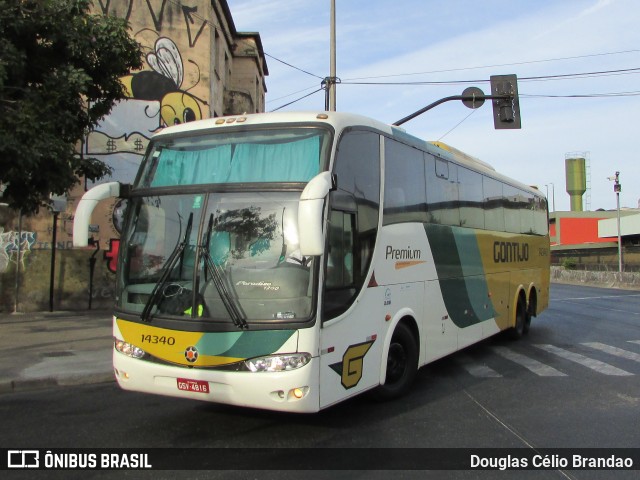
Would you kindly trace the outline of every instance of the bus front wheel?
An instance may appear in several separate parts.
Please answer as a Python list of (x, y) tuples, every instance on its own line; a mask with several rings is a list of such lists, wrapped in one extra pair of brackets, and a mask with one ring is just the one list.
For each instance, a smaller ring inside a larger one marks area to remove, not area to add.
[(374, 392), (377, 399), (384, 400), (393, 399), (401, 396), (408, 391), (417, 373), (418, 357), (418, 351), (417, 342), (415, 336), (409, 327), (404, 322), (397, 325), (392, 337), (387, 358), (386, 373), (385, 383), (379, 386)]

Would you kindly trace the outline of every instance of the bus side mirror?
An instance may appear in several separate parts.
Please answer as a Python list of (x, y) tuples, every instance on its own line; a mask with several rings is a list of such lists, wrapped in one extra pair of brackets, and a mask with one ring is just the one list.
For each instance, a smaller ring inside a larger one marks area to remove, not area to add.
[(323, 213), (324, 201), (332, 187), (332, 178), (330, 172), (322, 172), (313, 178), (306, 186), (301, 194), (298, 211), (298, 222), (300, 253), (304, 256), (317, 256), (322, 254), (324, 250), (323, 221)]
[(120, 182), (110, 182), (108, 183), (100, 184), (85, 192), (78, 204), (74, 217), (73, 232), (73, 247), (88, 247), (88, 230), (92, 212), (100, 200), (120, 196), (121, 186)]

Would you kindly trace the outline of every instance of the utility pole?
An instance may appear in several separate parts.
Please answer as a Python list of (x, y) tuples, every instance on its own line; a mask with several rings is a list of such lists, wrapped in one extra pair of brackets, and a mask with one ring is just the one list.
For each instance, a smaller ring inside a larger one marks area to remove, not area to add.
[(330, 27), (330, 74), (329, 81), (327, 86), (328, 90), (329, 101), (328, 110), (331, 111), (336, 111), (336, 23), (335, 0), (331, 0)]
[(551, 185), (552, 187), (552, 212), (555, 212), (555, 186), (553, 182), (549, 182), (551, 183), (545, 185), (546, 188), (547, 186), (547, 199), (549, 198), (549, 194), (548, 185)]
[(618, 245), (618, 260), (619, 272), (622, 273), (622, 248), (621, 235), (620, 212), (620, 199), (621, 185), (619, 181), (620, 172), (616, 171), (614, 176), (607, 178), (611, 181), (614, 181), (614, 192), (616, 193), (617, 209), (617, 223)]

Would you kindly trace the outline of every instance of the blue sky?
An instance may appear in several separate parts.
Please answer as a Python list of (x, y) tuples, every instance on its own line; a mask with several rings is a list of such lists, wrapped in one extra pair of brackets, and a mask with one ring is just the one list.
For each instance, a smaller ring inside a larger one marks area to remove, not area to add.
[[(564, 160), (567, 153), (586, 152), (590, 161), (590, 209), (615, 209), (616, 201), (612, 183), (606, 179), (619, 169), (622, 186), (621, 206), (637, 208), (640, 197), (640, 55), (640, 1), (631, 0), (336, 0), (337, 32), (337, 75), (343, 82), (337, 87), (337, 110), (363, 114), (390, 124), (442, 97), (461, 94), (468, 84), (420, 85), (357, 85), (353, 82), (471, 82), (488, 94), (490, 75), (515, 74), (519, 77), (522, 130), (494, 130), (490, 102), (474, 111), (457, 102), (448, 102), (403, 125), (408, 132), (427, 140), (440, 140), (487, 162), (506, 175), (549, 192), (550, 207), (554, 191), (556, 210), (569, 210), (569, 198), (565, 190)], [(329, 75), (329, 30), (330, 0), (227, 0), (238, 31), (260, 32), (270, 74), (267, 78), (267, 112), (319, 90), (321, 78)], [(282, 109), (287, 110), (324, 110), (324, 92), (317, 92)], [(598, 72), (610, 72), (558, 79), (527, 77), (548, 77)], [(571, 95), (626, 94), (575, 98)]]

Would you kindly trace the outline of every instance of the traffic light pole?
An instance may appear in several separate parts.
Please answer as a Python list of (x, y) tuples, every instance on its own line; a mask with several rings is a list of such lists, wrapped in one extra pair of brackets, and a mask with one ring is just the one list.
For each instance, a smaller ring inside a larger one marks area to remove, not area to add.
[[(436, 101), (417, 111), (393, 123), (394, 126), (399, 126), (408, 121), (443, 103), (450, 101), (459, 100), (465, 102), (469, 102), (474, 106), (464, 103), (471, 108), (477, 108), (483, 105), (485, 99), (489, 99), (508, 100), (514, 97), (510, 95), (463, 95), (445, 97)], [(475, 103), (478, 103), (476, 107)]]

